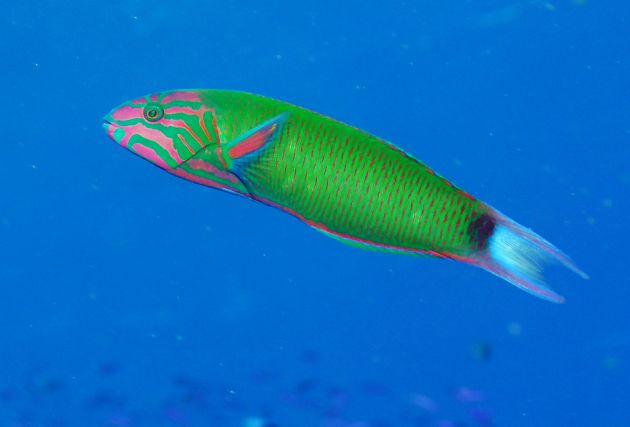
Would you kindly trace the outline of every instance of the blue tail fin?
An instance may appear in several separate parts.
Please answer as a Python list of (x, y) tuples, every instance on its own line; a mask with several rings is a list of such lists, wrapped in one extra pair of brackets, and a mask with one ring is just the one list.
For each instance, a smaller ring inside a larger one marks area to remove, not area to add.
[(475, 264), (504, 279), (523, 290), (541, 298), (558, 303), (564, 302), (564, 298), (553, 291), (544, 281), (543, 272), (544, 266), (548, 264), (562, 264), (583, 278), (588, 280), (588, 275), (578, 268), (568, 256), (540, 236), (493, 210), (492, 215), (495, 222), (494, 229), (487, 241), (486, 248), (477, 256), (473, 258)]

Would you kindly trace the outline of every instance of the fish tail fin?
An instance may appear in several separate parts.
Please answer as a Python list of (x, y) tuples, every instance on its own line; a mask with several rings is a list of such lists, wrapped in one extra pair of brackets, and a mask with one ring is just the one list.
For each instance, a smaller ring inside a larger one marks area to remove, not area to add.
[(490, 234), (484, 240), (484, 248), (471, 260), (474, 264), (502, 278), (521, 289), (543, 299), (558, 303), (562, 303), (566, 300), (550, 288), (545, 282), (543, 274), (544, 267), (549, 264), (560, 264), (574, 272), (584, 279), (588, 279), (588, 275), (578, 268), (570, 258), (552, 244), (537, 234), (495, 211), (491, 210), (488, 214), (493, 226)]

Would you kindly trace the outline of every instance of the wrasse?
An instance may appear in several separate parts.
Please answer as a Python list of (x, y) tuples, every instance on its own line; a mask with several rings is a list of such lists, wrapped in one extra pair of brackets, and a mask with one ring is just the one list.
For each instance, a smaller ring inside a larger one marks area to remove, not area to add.
[(285, 211), (318, 230), (344, 242), (371, 249), (452, 259), (478, 266), (539, 297), (556, 302), (565, 301), (544, 282), (543, 267), (549, 263), (562, 264), (584, 278), (589, 277), (577, 267), (570, 258), (546, 240), (456, 186), (398, 147), (374, 135), (312, 111), (281, 101), (254, 94), (225, 90), (180, 90), (152, 94), (122, 104), (104, 118), (104, 127), (111, 138), (122, 146), (174, 175), (207, 186), (231, 192)]

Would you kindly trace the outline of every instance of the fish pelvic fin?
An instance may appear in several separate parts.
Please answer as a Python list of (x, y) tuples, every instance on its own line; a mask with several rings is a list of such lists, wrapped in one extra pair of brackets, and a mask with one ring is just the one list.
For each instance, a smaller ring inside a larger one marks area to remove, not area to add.
[(552, 264), (560, 264), (574, 272), (584, 279), (589, 279), (588, 275), (578, 268), (570, 258), (552, 244), (537, 234), (495, 211), (491, 211), (490, 216), (494, 224), (492, 232), (484, 243), (484, 248), (476, 255), (472, 257), (472, 263), (500, 277), (519, 288), (542, 299), (557, 303), (565, 303), (565, 298), (553, 291), (546, 283), (543, 274), (545, 266)]

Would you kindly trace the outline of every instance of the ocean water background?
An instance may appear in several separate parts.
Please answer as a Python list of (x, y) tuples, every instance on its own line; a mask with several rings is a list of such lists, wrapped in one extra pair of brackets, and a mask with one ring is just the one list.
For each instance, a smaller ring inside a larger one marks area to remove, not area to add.
[[(244, 427), (543, 426), (630, 426), (630, 299), (627, 246), (630, 199), (630, 3), (619, 0), (347, 2), (162, 1), (31, 1), (5, 3), (1, 17), (3, 162), (0, 171), (0, 426), (240, 426)], [(536, 299), (481, 270), (453, 262), (361, 251), (329, 239), (281, 212), (177, 179), (117, 147), (101, 129), (101, 117), (120, 102), (157, 90), (203, 87), (240, 89), (279, 98), (325, 113), (393, 141), (462, 187), (556, 243), (593, 277), (587, 282), (565, 271), (551, 271), (551, 282), (569, 301), (559, 306)]]

